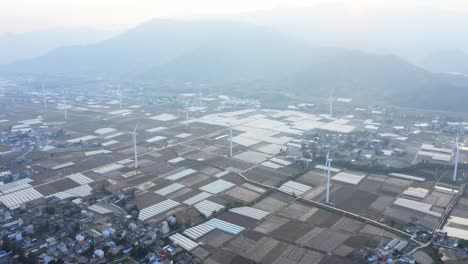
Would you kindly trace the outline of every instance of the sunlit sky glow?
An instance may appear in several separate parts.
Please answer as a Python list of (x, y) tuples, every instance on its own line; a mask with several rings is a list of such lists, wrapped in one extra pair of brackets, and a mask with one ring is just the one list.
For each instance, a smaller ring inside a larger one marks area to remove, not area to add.
[(111, 30), (119, 30), (133, 26), (153, 18), (184, 18), (203, 15), (220, 15), (276, 8), (313, 6), (318, 4), (333, 3), (343, 3), (349, 6), (358, 13), (370, 6), (375, 7), (427, 7), (448, 9), (458, 11), (468, 12), (468, 0), (462, 0), (326, 0), (0, 0), (0, 33), (9, 32), (21, 32), (57, 28), (84, 27)]

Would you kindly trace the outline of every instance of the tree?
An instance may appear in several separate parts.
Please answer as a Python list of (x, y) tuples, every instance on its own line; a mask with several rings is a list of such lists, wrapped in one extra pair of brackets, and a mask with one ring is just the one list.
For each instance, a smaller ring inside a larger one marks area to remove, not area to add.
[(468, 241), (463, 239), (460, 239), (458, 242), (458, 248), (468, 248)]
[(47, 263), (52, 264), (64, 264), (65, 263), (64, 260), (60, 259), (56, 260), (58, 259), (55, 259)]
[(55, 214), (55, 208), (52, 206), (47, 206), (46, 208), (46, 212), (51, 215)]
[(150, 250), (147, 248), (143, 246), (139, 245), (131, 252), (131, 256), (138, 259), (142, 258), (146, 256)]

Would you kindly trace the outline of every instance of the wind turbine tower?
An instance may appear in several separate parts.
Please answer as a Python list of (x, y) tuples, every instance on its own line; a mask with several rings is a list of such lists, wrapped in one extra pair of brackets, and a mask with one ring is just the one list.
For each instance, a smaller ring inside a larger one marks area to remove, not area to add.
[(230, 156), (232, 159), (233, 155), (233, 143), (232, 138), (233, 134), (232, 129), (232, 124), (229, 129), (230, 145)]
[(47, 111), (47, 94), (44, 88), (44, 84), (42, 82), (42, 89), (44, 97), (44, 107)]
[(137, 169), (138, 167), (138, 161), (137, 144), (137, 137), (136, 139), (137, 134), (136, 131), (139, 125), (140, 121), (139, 121), (132, 132), (131, 133), (133, 137), (134, 153), (134, 168)]
[(68, 120), (68, 116), (67, 109), (68, 107), (67, 102), (65, 97), (64, 104), (64, 110), (65, 120)]
[(457, 135), (455, 143), (455, 154), (454, 169), (453, 180), (454, 182), (457, 180), (458, 160), (459, 162), (459, 141), (458, 143), (459, 137), (459, 129), (457, 132)]
[(122, 107), (122, 93), (120, 89), (119, 88), (118, 94), (119, 92), (119, 106), (121, 110)]
[(202, 99), (202, 95), (201, 88), (200, 85), (198, 89), (199, 97), (199, 101), (200, 107), (203, 107)]
[(329, 152), (328, 151), (326, 159), (327, 175), (327, 181), (326, 198), (326, 203), (329, 204), (330, 202), (330, 178), (331, 164), (332, 160), (329, 156)]
[(333, 111), (333, 97), (334, 96), (330, 95), (329, 102), (329, 116), (332, 117)]
[(189, 119), (188, 110), (188, 105), (191, 100), (192, 99), (190, 99), (186, 101), (185, 104), (185, 122), (187, 127), (189, 126), (188, 117)]

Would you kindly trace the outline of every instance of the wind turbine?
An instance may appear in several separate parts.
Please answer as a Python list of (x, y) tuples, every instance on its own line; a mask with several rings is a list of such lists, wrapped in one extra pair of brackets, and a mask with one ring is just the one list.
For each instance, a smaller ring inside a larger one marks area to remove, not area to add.
[(118, 91), (119, 97), (119, 106), (121, 110), (122, 107), (122, 93), (120, 89), (120, 87)]
[(185, 102), (185, 122), (187, 127), (189, 126), (188, 119), (189, 118), (188, 113), (188, 105), (191, 100), (191, 98)]
[(332, 159), (330, 157), (330, 151), (328, 151), (326, 159), (327, 175), (327, 181), (326, 198), (326, 203), (329, 204), (330, 202), (330, 177), (331, 165)]
[(44, 107), (46, 111), (47, 109), (47, 94), (44, 88), (44, 83), (42, 83), (42, 89), (44, 97)]
[(458, 143), (459, 137), (460, 127), (459, 127), (457, 132), (457, 136), (455, 142), (455, 157), (454, 168), (453, 181), (455, 182), (457, 179), (458, 159), (459, 161), (459, 141)]
[(232, 159), (233, 155), (233, 144), (232, 137), (233, 135), (232, 126), (231, 124), (229, 129), (230, 145), (230, 156)]
[(134, 168), (137, 169), (138, 167), (138, 160), (137, 149), (136, 138), (137, 134), (136, 131), (140, 123), (140, 121), (138, 121), (138, 122), (134, 129), (131, 133), (133, 137), (134, 153)]
[(198, 87), (199, 101), (200, 107), (203, 107), (202, 99), (202, 95), (201, 88), (200, 86)]
[(68, 107), (66, 97), (64, 99), (64, 107), (63, 105), (64, 109), (65, 120), (68, 120), (68, 116), (67, 109)]
[(333, 112), (333, 96), (334, 95), (330, 94), (329, 103), (329, 115), (331, 119)]

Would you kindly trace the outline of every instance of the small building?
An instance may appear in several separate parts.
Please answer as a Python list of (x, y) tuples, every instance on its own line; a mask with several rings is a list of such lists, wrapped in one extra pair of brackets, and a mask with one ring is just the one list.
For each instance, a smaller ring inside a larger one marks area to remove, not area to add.
[(103, 251), (99, 249), (98, 249), (94, 251), (94, 256), (99, 258), (103, 258), (104, 256), (104, 251)]

